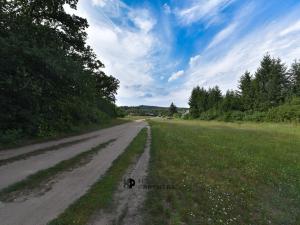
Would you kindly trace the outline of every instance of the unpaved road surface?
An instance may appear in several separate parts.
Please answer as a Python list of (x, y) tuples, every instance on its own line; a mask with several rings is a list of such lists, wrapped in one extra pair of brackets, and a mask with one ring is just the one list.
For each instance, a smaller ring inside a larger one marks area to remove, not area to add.
[(101, 212), (93, 218), (89, 225), (112, 225), (116, 224), (129, 225), (139, 225), (143, 224), (143, 219), (141, 213), (144, 202), (146, 197), (147, 189), (143, 188), (146, 183), (146, 179), (148, 172), (148, 168), (150, 156), (151, 132), (150, 127), (146, 127), (148, 128), (148, 134), (147, 141), (144, 152), (140, 157), (135, 165), (128, 169), (127, 173), (124, 175), (123, 179), (127, 179), (130, 178), (135, 180), (136, 184), (131, 189), (124, 187), (124, 180), (120, 183), (117, 191), (114, 196), (114, 207), (112, 211), (108, 212)]
[[(62, 154), (59, 156), (71, 157), (76, 154), (69, 154), (75, 150), (77, 155), (80, 150), (76, 151), (78, 149), (86, 149), (84, 151), (103, 142), (113, 139), (117, 140), (98, 152), (88, 164), (70, 171), (62, 173), (53, 184), (52, 189), (42, 195), (34, 196), (26, 200), (4, 203), (0, 203), (0, 225), (44, 225), (48, 222), (56, 217), (61, 213), (73, 202), (85, 193), (93, 183), (95, 183), (109, 168), (114, 160), (125, 150), (128, 145), (142, 128), (146, 126), (146, 122), (141, 121), (140, 121), (125, 124), (99, 131), (99, 137), (88, 140), (84, 143), (80, 143), (62, 150), (51, 152), (55, 155), (48, 155), (44, 158), (39, 158), (47, 153), (24, 160), (23, 164), (19, 162), (13, 163), (6, 166), (0, 167), (0, 179), (2, 184), (2, 175), (7, 183), (7, 176), (3, 171), (9, 172), (11, 176), (16, 176), (20, 179), (22, 179), (17, 173), (22, 173), (24, 178), (27, 174), (22, 172), (26, 166), (26, 171), (36, 171), (58, 162), (62, 160), (54, 154), (61, 152), (69, 153), (66, 155)], [(14, 172), (7, 170), (10, 165)], [(40, 164), (36, 158), (45, 162)], [(24, 163), (31, 159), (31, 168), (29, 163)], [(47, 157), (53, 157), (56, 159), (49, 158), (47, 161)], [(49, 159), (52, 163), (47, 163)], [(28, 175), (33, 172), (27, 172)], [(16, 166), (18, 164), (19, 168)]]
[[(88, 150), (102, 143), (106, 142), (110, 140), (119, 138), (123, 134), (135, 129), (135, 128), (140, 122), (132, 122), (105, 129), (95, 132), (75, 137), (79, 139), (85, 138), (89, 136), (92, 138), (58, 150), (46, 152), (42, 154), (30, 157), (26, 159), (13, 162), (0, 167), (0, 189), (4, 188), (27, 177), (27, 176), (37, 172), (37, 171), (48, 168), (53, 166), (61, 161), (68, 159), (80, 153)], [(51, 142), (50, 144), (39, 144), (48, 147), (55, 142)], [(24, 147), (28, 152), (29, 147)], [(37, 146), (33, 145), (34, 150)], [(15, 150), (7, 150), (13, 152)], [(15, 152), (16, 152), (20, 149), (16, 149)], [(57, 144), (58, 141), (54, 143)]]
[(12, 149), (6, 149), (0, 150), (0, 160), (11, 158), (17, 156), (39, 150), (51, 147), (58, 146), (62, 144), (78, 141), (85, 139), (86, 139), (101, 135), (106, 132), (114, 132), (112, 131), (117, 129), (115, 128), (122, 127), (122, 125), (118, 125), (120, 126), (117, 126), (101, 130), (91, 132), (79, 135), (73, 136), (51, 141), (29, 145), (24, 146)]

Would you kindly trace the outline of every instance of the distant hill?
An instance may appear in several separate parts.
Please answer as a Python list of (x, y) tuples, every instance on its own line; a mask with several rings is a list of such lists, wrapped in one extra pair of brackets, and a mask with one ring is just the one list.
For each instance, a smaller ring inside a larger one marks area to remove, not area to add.
[[(143, 105), (139, 105), (141, 106), (122, 106), (118, 108), (122, 109), (127, 115), (135, 115), (148, 116), (164, 116), (168, 115), (169, 109), (169, 107), (153, 106)], [(183, 113), (187, 111), (189, 109), (187, 108), (182, 108), (178, 107), (177, 109), (179, 113)]]

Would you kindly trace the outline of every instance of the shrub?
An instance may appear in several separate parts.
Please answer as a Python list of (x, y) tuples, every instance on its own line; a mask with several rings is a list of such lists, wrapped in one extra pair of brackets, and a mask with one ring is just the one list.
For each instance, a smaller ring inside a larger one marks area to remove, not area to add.
[(300, 122), (300, 98), (293, 98), (291, 101), (280, 106), (270, 109), (267, 113), (266, 118), (268, 121), (277, 122)]
[(20, 129), (11, 129), (0, 133), (0, 143), (5, 144), (12, 143), (16, 143), (18, 139), (20, 139), (23, 135), (23, 131)]

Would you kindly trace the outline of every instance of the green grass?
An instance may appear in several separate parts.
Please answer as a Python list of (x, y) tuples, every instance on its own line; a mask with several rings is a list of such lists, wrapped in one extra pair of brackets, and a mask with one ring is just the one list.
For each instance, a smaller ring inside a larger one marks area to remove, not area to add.
[(124, 119), (131, 120), (131, 121), (135, 120), (148, 119), (154, 117), (152, 116), (137, 116), (129, 115), (125, 117), (124, 118)]
[(145, 212), (145, 220), (147, 225), (157, 225), (166, 224), (173, 225), (192, 224), (210, 225), (226, 224), (235, 225), (293, 225), (300, 224), (300, 126), (289, 124), (273, 124), (208, 122), (204, 121), (160, 120), (150, 120), (152, 131), (152, 143), (149, 180), (149, 184), (166, 184), (175, 185), (175, 189), (169, 190), (150, 190), (146, 203)]
[(126, 118), (117, 118), (115, 119), (111, 119), (110, 121), (103, 124), (95, 124), (83, 125), (75, 127), (67, 132), (58, 132), (53, 135), (44, 137), (18, 137), (14, 138), (8, 142), (4, 142), (6, 143), (0, 141), (0, 151), (7, 150), (11, 149), (9, 148), (13, 148), (20, 147), (26, 145), (39, 143), (47, 141), (57, 140), (63, 138), (69, 137), (86, 133), (98, 130), (103, 129), (122, 124), (129, 122), (130, 122), (130, 120)]
[(58, 218), (48, 223), (48, 225), (86, 225), (89, 221), (94, 213), (97, 213), (101, 209), (109, 207), (112, 202), (113, 195), (116, 190), (118, 185), (121, 181), (123, 175), (131, 164), (135, 162), (136, 158), (144, 151), (144, 147), (146, 142), (147, 134), (146, 128), (144, 128), (134, 139), (124, 152), (114, 161), (111, 167), (104, 176), (91, 187), (86, 194), (81, 197), (61, 214)]
[[(71, 170), (82, 165), (86, 164), (92, 160), (93, 155), (97, 154), (100, 150), (107, 146), (107, 145), (115, 140), (111, 140), (101, 144), (87, 151), (81, 153), (67, 160), (62, 161), (54, 166), (44, 170), (39, 171), (36, 173), (29, 176), (25, 179), (21, 181), (11, 185), (5, 188), (0, 191), (0, 200), (7, 202), (12, 200), (19, 196), (23, 196), (24, 194), (32, 192), (34, 190), (41, 189), (51, 180), (60, 173), (65, 172), (63, 171)], [(46, 187), (49, 188), (49, 186)]]

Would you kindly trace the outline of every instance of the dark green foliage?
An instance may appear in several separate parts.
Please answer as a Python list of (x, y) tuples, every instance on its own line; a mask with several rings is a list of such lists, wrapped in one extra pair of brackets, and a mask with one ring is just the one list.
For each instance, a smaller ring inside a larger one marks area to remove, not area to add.
[(212, 88), (209, 88), (207, 95), (207, 108), (211, 109), (212, 108), (217, 108), (222, 99), (222, 95), (221, 91), (218, 86), (216, 86)]
[(218, 87), (209, 88), (208, 91), (198, 86), (193, 89), (189, 100), (190, 110), (190, 116), (193, 118), (198, 118), (206, 120), (218, 119), (228, 121), (242, 120), (255, 121), (273, 121), (277, 122), (290, 121), (300, 121), (300, 104), (295, 104), (295, 99), (291, 101), (292, 97), (300, 96), (300, 63), (296, 61), (292, 64), (291, 69), (287, 72), (286, 66), (282, 63), (280, 59), (276, 59), (267, 54), (263, 58), (253, 78), (247, 70), (241, 77), (239, 83), (239, 91), (228, 90), (223, 97)]
[(177, 108), (174, 104), (173, 102), (172, 102), (169, 108), (169, 115), (172, 116), (177, 113)]
[(239, 87), (240, 91), (242, 108), (245, 110), (248, 110), (253, 109), (254, 105), (255, 98), (254, 97), (253, 81), (249, 72), (247, 70), (244, 75), (241, 76), (239, 83)]
[(280, 59), (271, 59), (270, 55), (266, 55), (261, 62), (260, 66), (255, 74), (254, 82), (255, 100), (256, 98), (255, 105), (255, 109), (262, 110), (266, 110), (273, 106), (277, 106), (284, 101), (287, 93), (287, 83), (286, 68)]
[(204, 112), (208, 109), (208, 92), (203, 88), (201, 88), (198, 86), (192, 90), (192, 94), (189, 100), (190, 112), (192, 116), (192, 117), (196, 118), (199, 117), (200, 114)]
[(293, 95), (300, 97), (300, 62), (295, 61), (291, 66), (290, 72), (291, 88)]
[(266, 116), (266, 120), (270, 121), (279, 122), (284, 122), (289, 121), (300, 122), (300, 98), (293, 98), (292, 100), (284, 104), (274, 108), (272, 108), (268, 111)]
[(236, 92), (232, 91), (227, 91), (225, 96), (221, 104), (221, 110), (224, 112), (240, 110), (241, 108), (241, 101), (239, 96)]
[(76, 8), (77, 0), (39, 1), (18, 0), (14, 1), (5, 1), (1, 3), (0, 8), (1, 21), (0, 26), (0, 108), (0, 130), (4, 133), (12, 131), (17, 131), (30, 136), (47, 136), (59, 131), (64, 131), (78, 125), (103, 122), (116, 115), (114, 101), (119, 81), (101, 71), (104, 66), (96, 57), (91, 48), (86, 45), (86, 34), (85, 30), (88, 26), (87, 20), (74, 15), (70, 15), (65, 12), (63, 7), (66, 3), (72, 8)]

